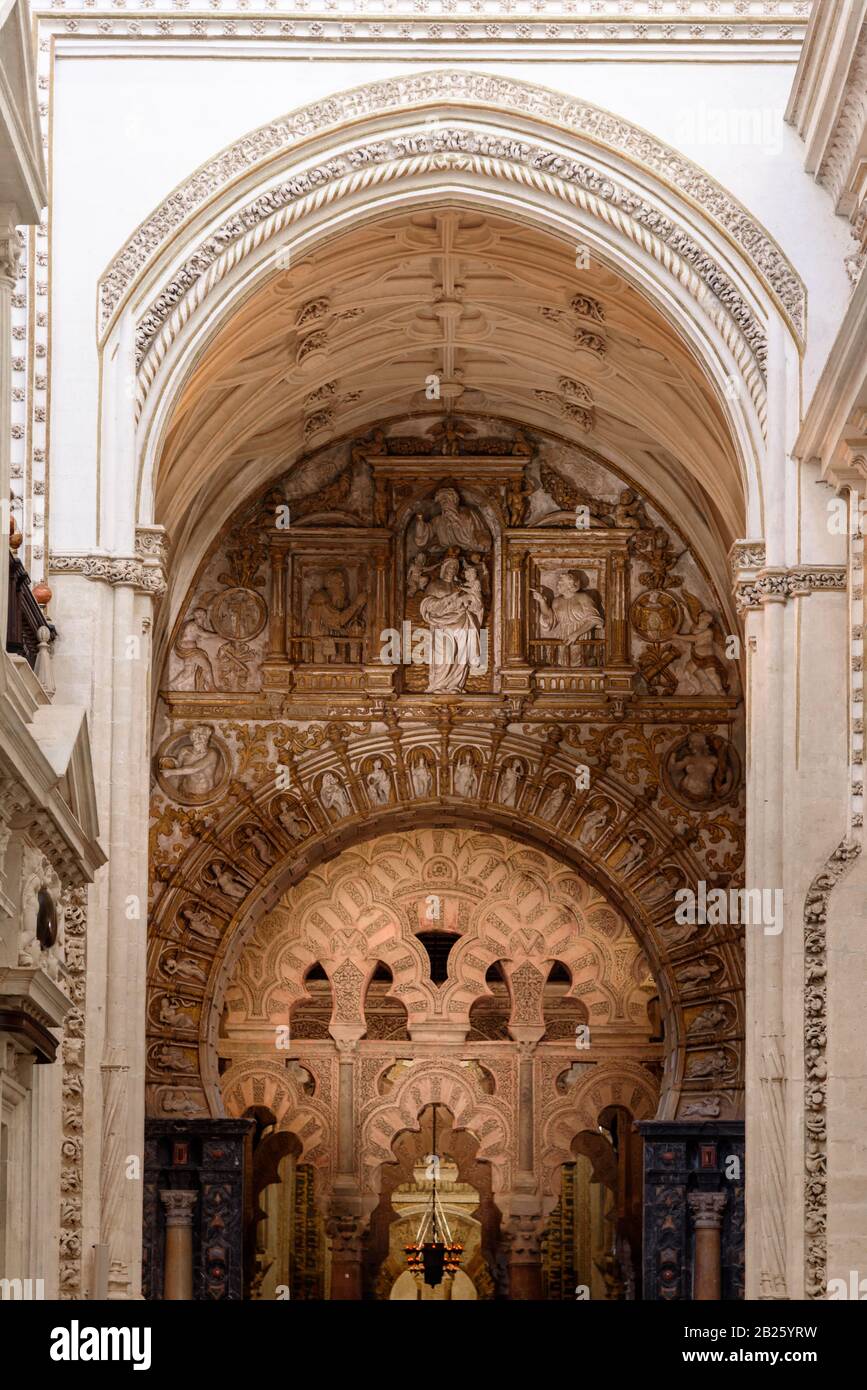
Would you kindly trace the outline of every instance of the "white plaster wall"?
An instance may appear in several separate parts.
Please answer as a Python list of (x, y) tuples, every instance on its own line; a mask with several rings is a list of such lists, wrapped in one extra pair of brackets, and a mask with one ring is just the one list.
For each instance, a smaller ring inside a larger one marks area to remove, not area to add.
[[(153, 207), (210, 155), (272, 117), (338, 90), (436, 64), (279, 58), (207, 58), (201, 57), (99, 58), (58, 54), (55, 75), (52, 161), (52, 252), (51, 543), (54, 549), (82, 549), (95, 542), (98, 367), (95, 332), (96, 281), (107, 261)], [(668, 64), (631, 62), (488, 63), (478, 54), (471, 66), (561, 90), (606, 106), (677, 146), (727, 186), (775, 235), (808, 284), (810, 310), (809, 345), (803, 373), (807, 396), (818, 376), (847, 301), (849, 288), (841, 261), (851, 246), (846, 224), (833, 215), (829, 198), (803, 171), (803, 146), (781, 117), (794, 69), (789, 64)]]

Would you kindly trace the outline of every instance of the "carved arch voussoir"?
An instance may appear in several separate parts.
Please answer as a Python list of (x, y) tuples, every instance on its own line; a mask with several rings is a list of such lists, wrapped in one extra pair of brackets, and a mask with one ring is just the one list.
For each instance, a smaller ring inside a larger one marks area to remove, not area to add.
[(257, 128), (207, 161), (157, 207), (110, 262), (99, 282), (99, 331), (103, 335), (134, 283), (184, 224), (239, 183), (253, 179), (314, 140), (352, 124), (397, 113), (419, 113), (426, 108), (486, 110), (509, 118), (512, 133), (517, 120), (542, 122), (622, 160), (659, 185), (676, 191), (716, 224), (752, 263), (801, 337), (804, 331), (806, 288), (774, 239), (724, 187), (688, 158), (625, 119), (595, 105), (529, 82), (461, 68), (405, 74), (336, 93)]

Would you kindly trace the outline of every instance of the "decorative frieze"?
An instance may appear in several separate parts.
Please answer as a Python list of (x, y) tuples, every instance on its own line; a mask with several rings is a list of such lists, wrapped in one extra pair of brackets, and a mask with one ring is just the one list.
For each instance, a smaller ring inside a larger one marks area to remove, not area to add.
[(62, 1049), (63, 1068), (62, 1085), (63, 1104), (62, 1117), (60, 1227), (59, 1244), (60, 1298), (76, 1300), (86, 1296), (82, 1286), (82, 1215), (84, 1116), (87, 888), (83, 886), (66, 891), (63, 901), (63, 914), (67, 943), (66, 960), (69, 988), (73, 1006), (65, 1021)]
[(845, 591), (847, 586), (846, 566), (814, 565), (802, 565), (788, 568), (780, 567), (769, 567), (759, 570), (753, 576), (737, 580), (734, 586), (734, 594), (738, 612), (759, 608), (770, 602), (785, 602), (790, 598), (807, 596), (815, 591)]
[(49, 559), (49, 570), (53, 573), (73, 573), (113, 585), (128, 585), (140, 592), (159, 598), (164, 594), (166, 587), (165, 573), (161, 561), (153, 554), (129, 557), (93, 554), (94, 553), (66, 554), (51, 551)]
[(804, 910), (804, 1058), (805, 1062), (804, 1125), (805, 1144), (804, 1165), (805, 1294), (808, 1299), (826, 1297), (827, 1256), (827, 1032), (829, 1023), (827, 1009), (827, 953), (826, 926), (831, 892), (860, 852), (860, 844), (842, 841), (813, 880), (806, 896)]

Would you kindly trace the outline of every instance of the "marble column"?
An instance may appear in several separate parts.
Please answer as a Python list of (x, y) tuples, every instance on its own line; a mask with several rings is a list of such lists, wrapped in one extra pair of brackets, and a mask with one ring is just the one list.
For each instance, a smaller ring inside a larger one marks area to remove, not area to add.
[(693, 1280), (693, 1301), (719, 1301), (721, 1297), (721, 1232), (723, 1216), (727, 1198), (727, 1192), (699, 1192), (688, 1194), (688, 1204), (695, 1232), (695, 1258)]
[(167, 1301), (178, 1300), (191, 1300), (193, 1296), (193, 1215), (198, 1195), (195, 1190), (170, 1189), (159, 1192), (165, 1210), (166, 1228), (163, 1299)]

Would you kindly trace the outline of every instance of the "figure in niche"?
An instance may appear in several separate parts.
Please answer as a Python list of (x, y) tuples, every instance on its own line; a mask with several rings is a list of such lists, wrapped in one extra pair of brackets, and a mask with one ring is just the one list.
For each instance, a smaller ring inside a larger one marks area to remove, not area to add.
[(176, 976), (189, 981), (206, 984), (207, 976), (203, 968), (192, 958), (180, 956), (168, 956), (163, 959), (162, 964), (163, 972), (171, 978)]
[(159, 1016), (160, 1022), (170, 1027), (192, 1031), (194, 1027), (193, 1021), (180, 1005), (179, 1001), (176, 996), (166, 995), (161, 999)]
[(682, 1112), (682, 1118), (703, 1118), (710, 1119), (719, 1118), (721, 1111), (721, 1103), (718, 1097), (712, 1096), (710, 1097), (702, 1097), (686, 1105)]
[(413, 795), (419, 798), (425, 798), (430, 795), (432, 788), (432, 778), (430, 770), (423, 759), (419, 759), (410, 767), (410, 776)]
[(423, 551), (432, 541), (443, 550), (456, 546), (459, 550), (484, 551), (490, 548), (491, 540), (481, 516), (472, 506), (461, 506), (457, 489), (445, 487), (436, 490), (434, 500), (441, 510), (427, 522), (420, 512), (416, 514), (414, 535), (417, 548)]
[(195, 1063), (182, 1049), (167, 1043), (157, 1045), (152, 1049), (151, 1056), (155, 1067), (166, 1072), (193, 1072), (196, 1068)]
[(728, 796), (735, 786), (736, 770), (727, 745), (724, 740), (693, 732), (670, 753), (666, 769), (673, 788), (686, 801), (697, 806), (705, 807)]
[(539, 622), (542, 635), (568, 647), (585, 638), (589, 637), (604, 624), (604, 616), (595, 596), (586, 590), (587, 577), (581, 570), (573, 569), (558, 575), (556, 582), (556, 595), (549, 601), (545, 591), (531, 588), (531, 593), (539, 609)]
[(292, 841), (304, 839), (309, 832), (309, 825), (307, 821), (299, 816), (287, 805), (281, 804), (275, 818)]
[(542, 819), (553, 821), (560, 814), (565, 798), (565, 791), (562, 785), (556, 785), (549, 791), (540, 808), (539, 814)]
[(205, 724), (195, 725), (188, 733), (188, 746), (180, 748), (176, 754), (163, 756), (158, 764), (163, 778), (178, 778), (178, 791), (180, 795), (193, 798), (207, 795), (213, 791), (219, 779), (222, 760), (219, 750), (212, 745), (213, 726)]
[(689, 695), (700, 695), (709, 686), (712, 693), (728, 693), (730, 686), (729, 673), (718, 653), (715, 616), (705, 610), (701, 610), (695, 619), (692, 633), (678, 633), (677, 642), (687, 645), (678, 671), (679, 681), (688, 683), (683, 692)]
[(584, 818), (579, 836), (579, 843), (583, 846), (588, 847), (593, 844), (598, 837), (611, 823), (613, 816), (608, 805), (604, 802), (595, 803), (595, 809), (591, 806), (588, 813)]
[(391, 799), (391, 781), (381, 759), (377, 758), (374, 762), (373, 770), (366, 777), (368, 792), (372, 805), (387, 806)]
[(338, 819), (352, 815), (352, 806), (347, 792), (333, 771), (328, 770), (323, 775), (319, 798), (324, 808), (333, 811)]
[(215, 631), (203, 606), (193, 609), (193, 615), (182, 623), (174, 644), (174, 651), (181, 663), (181, 668), (173, 682), (173, 689), (181, 691), (212, 691), (215, 685), (213, 669), (207, 652), (198, 640), (202, 633)]
[(708, 1032), (714, 1032), (726, 1026), (727, 1022), (726, 1012), (720, 1004), (714, 1003), (704, 1007), (692, 1021), (687, 1030), (689, 1034)]
[(708, 964), (702, 961), (698, 961), (689, 964), (678, 970), (678, 981), (685, 986), (696, 986), (709, 980), (714, 974), (717, 966)]
[(215, 860), (210, 863), (202, 876), (204, 881), (208, 886), (221, 892), (226, 896), (236, 901), (240, 901), (246, 897), (249, 889), (232, 871), (229, 865), (225, 861)]
[(471, 754), (466, 750), (459, 758), (455, 768), (454, 777), (455, 790), (459, 796), (474, 798), (478, 792), (478, 777)]
[(518, 759), (513, 759), (502, 771), (500, 783), (499, 800), (501, 804), (511, 807), (515, 806), (519, 780), (522, 775), (522, 767)]
[(667, 866), (653, 879), (651, 889), (643, 888), (642, 895), (649, 904), (660, 905), (667, 897), (671, 897), (682, 882), (683, 877), (679, 870), (671, 866)]
[(618, 873), (625, 877), (629, 875), (641, 862), (647, 852), (650, 842), (649, 838), (645, 832), (629, 833), (628, 838), (630, 847), (617, 866)]
[(239, 837), (246, 846), (266, 868), (272, 866), (275, 860), (275, 851), (270, 842), (258, 827), (248, 824), (240, 828)]
[(482, 611), (480, 588), (471, 569), (472, 579), (469, 586), (459, 583), (460, 559), (452, 552), (440, 565), (439, 578), (432, 581), (420, 605), (421, 620), (431, 629), (432, 637), (427, 691), (432, 694), (462, 691), (471, 670), (485, 669), (479, 636)]
[(219, 941), (221, 933), (218, 928), (213, 924), (209, 915), (202, 907), (196, 904), (188, 904), (180, 909), (178, 913), (178, 919), (189, 930), (211, 941)]
[(325, 574), (322, 587), (315, 591), (308, 602), (305, 622), (307, 634), (314, 639), (314, 662), (332, 662), (339, 656), (336, 638), (363, 636), (362, 630), (354, 621), (365, 607), (368, 594), (361, 592), (353, 602), (348, 599), (345, 573), (339, 569), (332, 569)]
[(703, 1078), (715, 1078), (720, 1079), (732, 1068), (722, 1049), (703, 1057), (690, 1058), (686, 1068), (685, 1076), (690, 1079)]

